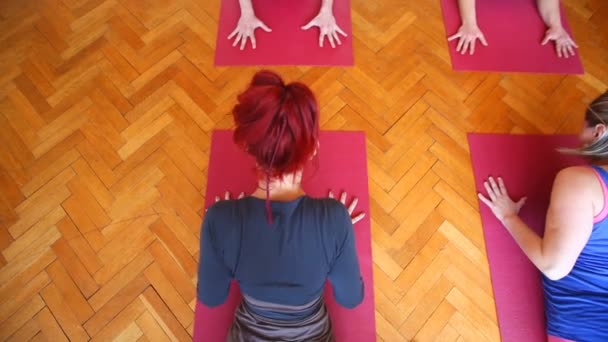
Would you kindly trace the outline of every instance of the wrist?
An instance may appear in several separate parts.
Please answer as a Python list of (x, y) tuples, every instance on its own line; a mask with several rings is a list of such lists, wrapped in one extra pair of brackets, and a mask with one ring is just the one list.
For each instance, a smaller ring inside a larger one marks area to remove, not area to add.
[(255, 17), (255, 14), (252, 8), (242, 8), (241, 11), (241, 17)]
[(325, 0), (323, 0), (321, 5), (320, 12), (327, 13), (332, 13), (333, 9), (332, 10), (333, 1)]
[(462, 26), (473, 27), (478, 27), (477, 18), (475, 11), (468, 11), (463, 14), (461, 18), (462, 20)]
[(510, 227), (514, 220), (519, 218), (517, 214), (511, 214), (502, 218), (501, 222), (505, 228), (510, 229)]
[(246, 1), (242, 1), (241, 0), (240, 5), (241, 16), (254, 16), (254, 11), (251, 2)]
[(555, 19), (547, 21), (546, 26), (547, 24), (548, 29), (559, 30), (564, 30), (560, 18), (556, 18), (558, 19)]
[(333, 12), (331, 6), (325, 5), (323, 5), (320, 9), (319, 13), (328, 14), (332, 14)]
[(474, 20), (466, 20), (462, 22), (462, 27), (467, 28), (473, 29), (478, 27), (476, 20), (472, 19)]

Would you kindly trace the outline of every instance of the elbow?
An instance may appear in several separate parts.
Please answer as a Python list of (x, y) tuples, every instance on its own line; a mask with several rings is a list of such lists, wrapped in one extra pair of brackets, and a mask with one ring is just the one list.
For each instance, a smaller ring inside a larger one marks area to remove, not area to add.
[(340, 305), (347, 309), (353, 309), (355, 308), (362, 303), (364, 297), (362, 294), (360, 297), (354, 300), (347, 301), (343, 301), (339, 304), (342, 304)]
[(199, 296), (198, 301), (202, 304), (209, 308), (215, 308), (220, 306), (224, 304), (225, 302), (225, 297), (224, 299), (217, 297), (208, 297), (202, 296), (204, 297)]
[(335, 298), (338, 303), (343, 307), (349, 309), (353, 309), (362, 303), (364, 299), (364, 285), (361, 280), (359, 288), (356, 292), (352, 292), (347, 295), (340, 296), (338, 293), (335, 293)]
[(209, 289), (203, 289), (200, 285), (197, 289), (197, 301), (209, 308), (214, 308), (222, 305), (225, 303), (228, 296), (228, 291), (209, 291)]
[(362, 297), (356, 299), (344, 300), (345, 299), (339, 300), (340, 299), (336, 298), (336, 301), (343, 307), (347, 309), (353, 309), (355, 308), (362, 303), (363, 299), (363, 296), (360, 296)]

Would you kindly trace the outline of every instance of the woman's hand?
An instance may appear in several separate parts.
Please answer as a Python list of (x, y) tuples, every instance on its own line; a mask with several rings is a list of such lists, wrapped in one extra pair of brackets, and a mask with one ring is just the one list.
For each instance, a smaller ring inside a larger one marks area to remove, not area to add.
[(268, 27), (260, 20), (256, 17), (253, 11), (243, 11), (235, 29), (228, 37), (229, 40), (236, 37), (233, 43), (233, 47), (237, 45), (240, 41), (240, 50), (244, 49), (247, 42), (247, 38), (251, 40), (252, 49), (256, 49), (255, 29), (260, 28), (267, 32), (273, 31)]
[[(231, 198), (230, 192), (228, 191), (226, 191), (224, 195), (224, 199), (223, 200), (230, 200)], [(242, 192), (238, 195), (237, 199), (241, 199), (245, 197), (245, 193), (243, 192)], [(215, 201), (216, 203), (222, 200), (219, 196), (215, 196)]]
[(550, 27), (547, 31), (544, 39), (540, 45), (546, 45), (550, 41), (555, 41), (555, 49), (558, 57), (562, 57), (567, 58), (575, 55), (574, 49), (578, 48), (578, 46), (572, 39), (565, 29), (561, 26), (557, 26), (553, 27)]
[(526, 197), (521, 198), (518, 202), (514, 202), (509, 196), (503, 181), (499, 176), (498, 183), (490, 176), (488, 181), (483, 182), (489, 198), (487, 198), (479, 192), (478, 195), (479, 199), (489, 207), (497, 218), (499, 220), (504, 224), (506, 219), (518, 215), (520, 210), (526, 202)]
[(309, 22), (309, 23), (302, 27), (303, 30), (307, 30), (315, 26), (319, 27), (320, 31), (319, 38), (319, 46), (323, 47), (324, 39), (326, 35), (329, 41), (332, 48), (335, 48), (336, 44), (341, 45), (341, 41), (339, 37), (339, 34), (347, 38), (347, 35), (337, 24), (333, 14), (331, 10), (322, 8), (318, 15)]
[[(348, 207), (347, 208), (348, 212), (351, 217), (352, 223), (353, 225), (358, 222), (365, 217), (365, 213), (363, 212), (353, 217), (353, 213), (358, 203), (358, 198), (354, 198), (349, 206), (346, 205), (346, 201), (347, 193), (343, 191), (339, 200), (343, 205)], [(335, 198), (333, 193), (330, 189), (328, 196), (328, 197), (333, 199)]]
[(479, 39), (482, 45), (489, 46), (483, 34), (477, 25), (463, 24), (459, 29), (457, 33), (449, 37), (448, 42), (459, 38), (457, 46), (456, 51), (462, 53), (460, 54), (465, 54), (468, 48), (470, 55), (473, 55), (475, 51), (476, 40)]

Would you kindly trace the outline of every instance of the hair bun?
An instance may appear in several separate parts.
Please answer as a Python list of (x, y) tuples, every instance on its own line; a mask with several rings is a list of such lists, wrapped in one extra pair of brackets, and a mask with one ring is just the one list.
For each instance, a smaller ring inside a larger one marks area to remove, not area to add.
[(280, 76), (273, 72), (266, 70), (262, 70), (255, 74), (252, 80), (251, 86), (276, 86), (286, 88), (286, 86)]
[(319, 122), (318, 107), (314, 95), (306, 85), (296, 82), (285, 84), (277, 73), (267, 71), (260, 71), (254, 77), (249, 87), (238, 96), (238, 102), (232, 110), (235, 124), (234, 140), (236, 144), (246, 149), (247, 153), (254, 157), (260, 169), (271, 170), (272, 178), (301, 169), (310, 159), (316, 148), (319, 131)]

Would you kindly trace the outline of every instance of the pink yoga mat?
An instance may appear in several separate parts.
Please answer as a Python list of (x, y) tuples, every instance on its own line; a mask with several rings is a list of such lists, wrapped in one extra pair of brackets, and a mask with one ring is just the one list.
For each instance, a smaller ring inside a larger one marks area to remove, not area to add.
[[(369, 213), (366, 217), (355, 225), (356, 244), (362, 276), (365, 286), (365, 297), (363, 303), (354, 309), (349, 310), (338, 305), (335, 301), (330, 287), (326, 286), (325, 299), (332, 322), (336, 339), (340, 341), (376, 341), (374, 307), (368, 189), (365, 135), (360, 132), (335, 132), (325, 131), (321, 133), (318, 162), (313, 162), (304, 172), (304, 189), (310, 196), (325, 197), (329, 189), (333, 189), (337, 196), (344, 190), (360, 199), (357, 210)], [(256, 188), (256, 178), (254, 170), (254, 161), (232, 143), (232, 131), (215, 131), (212, 138), (206, 198), (206, 207), (212, 205), (214, 197), (222, 194), (227, 190), (234, 194), (242, 192), (250, 193)], [(240, 294), (237, 283), (233, 283), (228, 300), (224, 305), (216, 308), (209, 308), (197, 302), (195, 316), (194, 341), (225, 341), (226, 334), (232, 322), (235, 309), (240, 301)]]
[[(519, 216), (531, 227), (539, 233), (544, 231), (545, 216), (549, 202), (552, 184), (557, 172), (563, 168), (584, 163), (579, 159), (561, 154), (555, 148), (577, 146), (578, 140), (572, 136), (469, 134), (468, 138), (477, 191), (486, 194), (483, 183), (489, 176), (502, 177), (511, 196), (516, 199), (526, 195), (528, 199)], [(486, 205), (479, 201), (481, 216), (494, 293), (499, 327), (503, 342), (546, 342), (547, 338), (544, 311), (544, 298), (541, 282), (541, 275)]]
[(317, 15), (321, 5), (321, 0), (252, 0), (253, 5), (256, 16), (273, 31), (268, 33), (259, 28), (255, 32), (257, 44), (256, 50), (252, 49), (249, 40), (247, 47), (242, 51), (238, 47), (232, 47), (233, 40), (226, 39), (235, 28), (240, 17), (240, 11), (238, 0), (222, 0), (216, 48), (215, 64), (219, 66), (246, 65), (305, 65), (338, 66), (353, 66), (353, 60), (352, 33), (349, 0), (335, 0), (333, 7), (334, 16), (339, 27), (346, 33), (348, 37), (339, 36), (343, 44), (333, 49), (326, 39), (323, 48), (318, 46), (319, 29), (315, 27), (305, 31), (300, 28), (305, 25)]
[[(477, 0), (476, 5), (478, 25), (484, 34), (489, 45), (485, 47), (477, 41), (474, 55), (456, 53), (457, 39), (448, 43), (453, 68), (457, 71), (484, 71), (577, 74), (583, 74), (583, 69), (578, 49), (575, 56), (568, 58), (558, 58), (552, 42), (544, 46), (540, 45), (545, 35), (546, 27), (539, 14), (536, 4), (536, 0)], [(441, 0), (447, 38), (456, 33), (460, 27), (461, 23), (457, 0)], [(571, 32), (562, 8), (562, 23), (568, 32)]]

